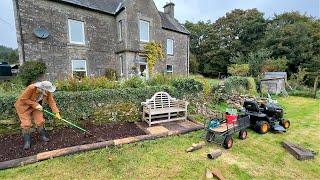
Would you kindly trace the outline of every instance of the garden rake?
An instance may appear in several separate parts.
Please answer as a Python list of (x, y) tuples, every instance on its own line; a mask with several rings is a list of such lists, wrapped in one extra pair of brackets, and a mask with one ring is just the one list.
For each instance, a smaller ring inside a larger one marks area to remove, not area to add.
[[(80, 131), (85, 133), (85, 135), (86, 135), (97, 138), (98, 141), (105, 141), (104, 139), (96, 137), (96, 136), (89, 131), (73, 123), (62, 118), (60, 120), (70, 125), (71, 126), (76, 128), (80, 130)], [(56, 115), (51, 112), (44, 109), (43, 108), (43, 112), (44, 112), (53, 117), (56, 117)]]

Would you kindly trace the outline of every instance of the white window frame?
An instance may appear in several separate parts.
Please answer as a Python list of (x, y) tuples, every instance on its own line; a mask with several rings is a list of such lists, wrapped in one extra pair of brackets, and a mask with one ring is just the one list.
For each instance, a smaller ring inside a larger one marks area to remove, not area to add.
[(125, 68), (125, 64), (123, 56), (121, 56), (123, 55), (119, 56), (120, 64), (120, 76), (123, 77), (124, 75)]
[[(174, 70), (174, 66), (171, 64), (166, 64), (166, 73), (169, 73), (173, 74)], [(168, 71), (168, 66), (171, 66), (172, 67), (172, 71)]]
[[(73, 44), (76, 44), (85, 45), (85, 38), (86, 40), (84, 28), (84, 23), (85, 22), (76, 20), (70, 19), (68, 19), (68, 26), (69, 30), (68, 28), (69, 34), (69, 42)], [(83, 40), (82, 42), (72, 41), (71, 36), (71, 22), (80, 22), (82, 24), (82, 28)]]
[[(166, 45), (167, 49), (167, 55), (174, 55), (174, 40), (169, 38), (167, 40), (167, 47)], [(168, 47), (169, 42), (172, 42), (172, 52), (169, 52), (169, 48), (168, 50), (169, 45)]]
[(118, 39), (119, 41), (123, 41), (123, 20), (119, 20), (118, 23)]
[[(140, 18), (139, 23), (139, 38), (141, 42), (150, 42), (150, 22), (145, 20), (141, 20)], [(148, 30), (147, 31), (148, 35), (147, 33), (148, 39), (142, 39), (141, 32), (142, 34), (141, 27), (142, 22), (143, 23), (147, 23), (148, 25)]]
[[(73, 60), (71, 61), (72, 71), (72, 75), (73, 77), (73, 72), (85, 72), (85, 75), (88, 76), (87, 69), (87, 65), (86, 60)], [(85, 70), (74, 70), (74, 69), (73, 65), (75, 61), (80, 61), (84, 62), (85, 66)]]

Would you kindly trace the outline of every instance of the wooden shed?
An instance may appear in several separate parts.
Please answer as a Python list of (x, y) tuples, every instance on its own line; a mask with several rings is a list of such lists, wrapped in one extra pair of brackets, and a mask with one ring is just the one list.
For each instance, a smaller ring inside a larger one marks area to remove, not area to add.
[(264, 72), (263, 78), (260, 83), (260, 88), (262, 89), (263, 86), (266, 86), (269, 93), (274, 94), (279, 94), (282, 92), (286, 92), (286, 88), (285, 90), (287, 79), (287, 73), (285, 72), (266, 72), (265, 74)]

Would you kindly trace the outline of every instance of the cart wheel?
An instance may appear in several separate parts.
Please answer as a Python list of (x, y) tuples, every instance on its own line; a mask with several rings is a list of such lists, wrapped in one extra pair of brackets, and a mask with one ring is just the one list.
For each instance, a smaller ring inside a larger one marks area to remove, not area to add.
[(249, 133), (245, 130), (241, 130), (239, 133), (239, 139), (243, 140), (247, 138), (248, 134)]
[(268, 133), (269, 129), (270, 131), (270, 126), (268, 122), (264, 121), (257, 121), (256, 124), (256, 129), (260, 134), (264, 134)]
[(214, 139), (215, 138), (214, 133), (208, 131), (206, 135), (206, 138), (207, 142), (212, 142)]
[(290, 126), (290, 121), (288, 120), (282, 120), (280, 123), (280, 125), (284, 127), (286, 129), (288, 129)]
[(233, 140), (231, 136), (227, 136), (224, 141), (224, 144), (223, 144), (226, 149), (230, 149), (233, 145)]

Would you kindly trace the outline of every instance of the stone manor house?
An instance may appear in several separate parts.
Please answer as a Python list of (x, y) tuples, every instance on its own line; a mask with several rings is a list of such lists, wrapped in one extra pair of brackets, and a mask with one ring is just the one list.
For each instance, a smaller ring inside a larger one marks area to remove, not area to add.
[(154, 41), (162, 44), (164, 51), (165, 59), (157, 63), (154, 70), (159, 73), (166, 73), (184, 75), (188, 75), (189, 69), (189, 32), (174, 18), (174, 3), (169, 3), (164, 6), (164, 12), (159, 12), (153, 0), (13, 0), (16, 24), (19, 54), (19, 58), (21, 63), (28, 61), (40, 61), (46, 64), (48, 72), (45, 77), (50, 80), (61, 79), (74, 75), (81, 76), (100, 76), (104, 75), (107, 69), (114, 69), (122, 78), (128, 78), (134, 74), (144, 75), (147, 76), (148, 72), (146, 57), (144, 50), (144, 46), (149, 42)]

